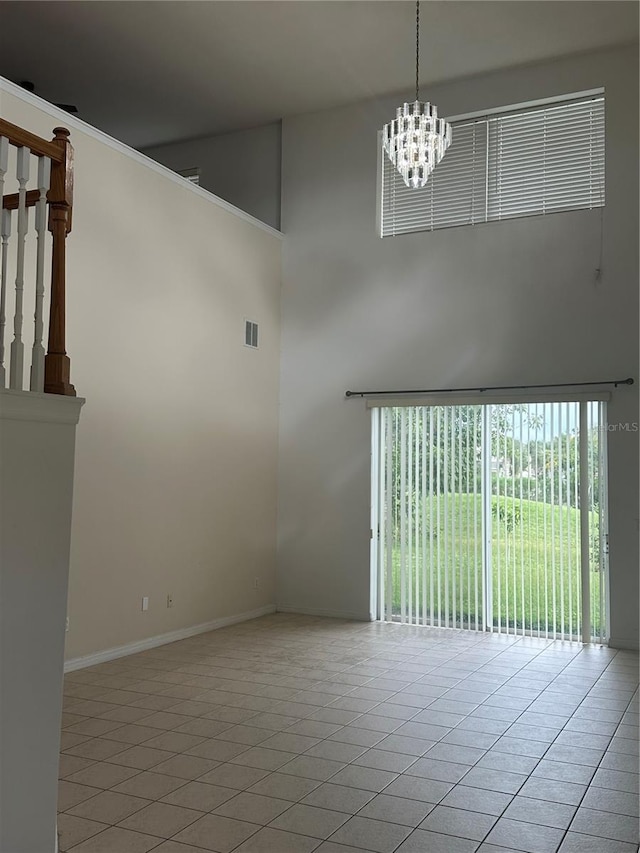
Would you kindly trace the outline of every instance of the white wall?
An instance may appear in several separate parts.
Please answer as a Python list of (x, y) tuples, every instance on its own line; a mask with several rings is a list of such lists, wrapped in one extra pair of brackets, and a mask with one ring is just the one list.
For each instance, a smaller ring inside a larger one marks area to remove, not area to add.
[[(255, 611), (274, 603), (279, 348), (280, 238), (273, 231), (216, 203), (215, 199), (116, 143), (110, 145), (76, 120), (13, 90), (2, 92), (1, 115), (12, 122), (48, 138), (55, 124), (69, 125), (75, 152), (75, 200), (72, 232), (68, 240), (68, 346), (73, 384), (87, 401), (78, 433), (66, 656), (70, 659), (221, 618)], [(244, 318), (260, 323), (260, 350), (244, 347)], [(149, 611), (141, 612), (141, 597), (150, 596)], [(173, 609), (165, 607), (168, 593), (174, 597)]]
[(2, 390), (0, 394), (0, 673), (0, 850), (4, 853), (53, 853), (55, 846), (60, 731), (62, 708), (62, 686), (76, 425), (82, 401), (76, 398)]
[[(423, 92), (447, 116), (605, 86), (607, 102), (607, 205), (603, 212), (604, 250), (601, 279), (596, 282), (601, 228), (600, 211), (580, 211), (379, 240), (375, 230), (377, 131), (392, 116), (400, 98), (372, 100), (347, 108), (288, 119), (283, 122), (283, 266), (278, 595), (279, 607), (369, 618), (370, 419), (362, 400), (344, 400), (345, 389), (392, 389), (589, 381), (638, 374), (637, 51), (627, 48), (450, 83)], [(609, 435), (612, 641), (623, 646), (638, 644), (638, 434), (622, 432)], [(610, 408), (611, 423), (638, 421), (637, 387), (616, 390)]]
[(280, 195), (281, 123), (277, 122), (245, 131), (223, 134), (216, 136), (155, 146), (143, 150), (146, 155), (172, 169), (180, 171), (196, 167), (200, 168), (200, 185), (206, 189), (275, 228), (280, 228)]

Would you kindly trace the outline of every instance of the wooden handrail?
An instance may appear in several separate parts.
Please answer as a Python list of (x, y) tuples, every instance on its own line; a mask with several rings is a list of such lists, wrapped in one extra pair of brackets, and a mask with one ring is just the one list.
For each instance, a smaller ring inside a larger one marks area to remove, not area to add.
[(56, 145), (55, 140), (50, 142), (5, 120), (0, 118), (0, 137), (4, 137), (8, 139), (11, 144), (18, 147), (28, 147), (32, 153), (38, 156), (47, 156), (55, 163), (62, 163), (64, 159), (64, 155), (60, 147)]
[[(6, 210), (16, 210), (19, 206), (19, 193), (13, 193), (4, 196), (2, 200), (2, 208)], [(40, 195), (38, 190), (31, 190), (26, 192), (26, 206), (29, 207), (35, 206), (39, 199)]]

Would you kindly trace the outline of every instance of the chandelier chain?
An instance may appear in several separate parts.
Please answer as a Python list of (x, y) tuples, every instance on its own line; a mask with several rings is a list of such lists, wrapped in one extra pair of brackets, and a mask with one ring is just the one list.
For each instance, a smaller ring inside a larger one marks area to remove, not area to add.
[(420, 42), (419, 38), (420, 28), (419, 3), (419, 0), (416, 0), (416, 96), (415, 100), (419, 102), (419, 52)]
[(425, 186), (433, 170), (442, 159), (451, 143), (451, 125), (443, 119), (438, 117), (437, 107), (429, 102), (423, 103), (420, 100), (420, 2), (416, 0), (415, 83), (415, 102), (405, 103), (396, 110), (396, 117), (383, 127), (383, 147), (390, 160), (400, 174), (405, 185), (410, 188), (420, 188)]

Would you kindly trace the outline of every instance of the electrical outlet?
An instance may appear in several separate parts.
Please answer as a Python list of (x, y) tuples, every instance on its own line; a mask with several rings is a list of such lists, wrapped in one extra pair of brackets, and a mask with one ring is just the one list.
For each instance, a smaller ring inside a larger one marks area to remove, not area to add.
[(172, 608), (173, 606), (173, 596), (170, 594), (168, 594), (167, 597), (167, 608)]
[(147, 611), (149, 607), (149, 597), (146, 596), (142, 598), (142, 605), (141, 607), (142, 611)]
[(69, 616), (67, 616), (65, 620), (65, 632), (68, 632), (69, 630)]
[(254, 588), (257, 589), (260, 587), (260, 580), (257, 576), (255, 579), (254, 577)]

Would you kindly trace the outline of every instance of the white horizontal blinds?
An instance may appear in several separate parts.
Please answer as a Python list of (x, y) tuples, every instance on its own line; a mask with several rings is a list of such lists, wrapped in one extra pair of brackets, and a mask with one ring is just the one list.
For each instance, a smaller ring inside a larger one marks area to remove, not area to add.
[(475, 121), (455, 125), (453, 141), (445, 157), (429, 179), (427, 186), (421, 189), (408, 188), (386, 154), (382, 154), (383, 167), (382, 176), (382, 236), (436, 229), (485, 221), (486, 196), (487, 121)]
[(488, 184), (487, 220), (542, 214), (563, 210), (595, 208), (604, 205), (604, 97), (585, 101), (569, 103), (489, 119)]
[(497, 114), (480, 119), (453, 123), (452, 145), (423, 190), (408, 189), (383, 151), (382, 160), (381, 237), (575, 209), (588, 209), (603, 206), (605, 201), (605, 108), (604, 95), (580, 100), (569, 100), (548, 106)]

